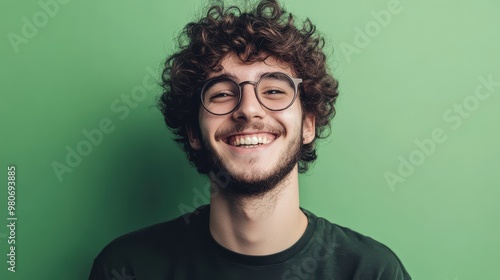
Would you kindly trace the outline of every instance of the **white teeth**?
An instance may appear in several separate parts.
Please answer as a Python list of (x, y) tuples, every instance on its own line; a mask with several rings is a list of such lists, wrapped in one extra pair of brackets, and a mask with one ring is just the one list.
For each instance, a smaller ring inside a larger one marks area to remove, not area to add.
[(265, 136), (258, 136), (260, 137), (254, 136), (248, 136), (246, 137), (236, 137), (232, 140), (231, 144), (234, 146), (240, 146), (248, 148), (260, 144), (267, 144), (273, 141)]

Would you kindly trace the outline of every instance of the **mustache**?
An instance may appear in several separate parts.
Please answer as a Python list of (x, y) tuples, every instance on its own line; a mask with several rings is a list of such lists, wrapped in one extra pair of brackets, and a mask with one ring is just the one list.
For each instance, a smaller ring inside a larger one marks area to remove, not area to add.
[(267, 124), (261, 121), (250, 124), (236, 124), (236, 125), (218, 130), (214, 135), (216, 140), (219, 140), (225, 138), (229, 135), (242, 132), (246, 130), (253, 130), (257, 131), (268, 132), (279, 136), (283, 134), (285, 130), (283, 126)]

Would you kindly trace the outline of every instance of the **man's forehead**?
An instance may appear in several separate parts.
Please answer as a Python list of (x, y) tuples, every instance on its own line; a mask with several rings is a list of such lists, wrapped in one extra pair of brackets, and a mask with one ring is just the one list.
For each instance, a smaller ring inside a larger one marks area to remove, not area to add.
[(282, 61), (270, 56), (264, 58), (255, 62), (244, 62), (240, 60), (237, 56), (233, 55), (227, 55), (221, 60), (220, 65), (220, 71), (216, 72), (209, 73), (209, 78), (215, 77), (223, 75), (232, 78), (236, 80), (243, 79), (256, 79), (260, 78), (263, 74), (271, 72), (281, 72), (293, 75), (292, 69), (288, 63)]

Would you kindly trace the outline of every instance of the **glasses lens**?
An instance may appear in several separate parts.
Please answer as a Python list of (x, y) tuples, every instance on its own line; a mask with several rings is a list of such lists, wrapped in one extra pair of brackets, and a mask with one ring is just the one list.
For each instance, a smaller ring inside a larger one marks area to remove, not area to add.
[(239, 98), (239, 86), (232, 81), (228, 79), (215, 79), (206, 84), (203, 89), (202, 96), (202, 101), (205, 108), (210, 112), (216, 114), (224, 114), (228, 113), (234, 109), (237, 105)]
[(286, 74), (280, 73), (270, 73), (262, 77), (258, 85), (257, 90), (258, 97), (261, 103), (266, 107), (271, 110), (281, 110), (289, 106), (293, 102), (295, 94), (295, 85), (293, 81)]

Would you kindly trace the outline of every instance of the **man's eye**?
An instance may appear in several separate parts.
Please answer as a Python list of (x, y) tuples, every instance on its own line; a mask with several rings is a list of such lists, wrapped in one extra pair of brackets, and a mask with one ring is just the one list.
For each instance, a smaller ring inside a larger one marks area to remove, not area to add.
[(283, 94), (284, 92), (280, 90), (274, 89), (269, 89), (271, 90), (267, 90), (267, 91), (263, 93), (266, 94)]
[(272, 90), (268, 90), (263, 93), (266, 94), (271, 95), (278, 94), (283, 94), (286, 92), (276, 89), (270, 89)]
[(213, 101), (219, 101), (232, 98), (236, 96), (233, 93), (229, 92), (219, 92), (221, 93), (216, 93), (211, 96), (210, 99)]

